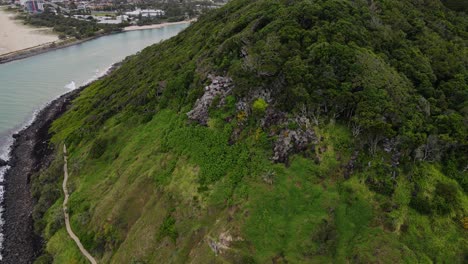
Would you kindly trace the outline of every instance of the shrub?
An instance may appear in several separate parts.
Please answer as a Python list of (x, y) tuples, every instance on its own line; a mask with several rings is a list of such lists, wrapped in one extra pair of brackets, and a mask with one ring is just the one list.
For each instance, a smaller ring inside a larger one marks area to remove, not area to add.
[(435, 194), (433, 199), (432, 204), (434, 211), (441, 215), (445, 215), (449, 213), (458, 208), (460, 204), (460, 200), (459, 200), (457, 187), (451, 183), (446, 183), (438, 182), (435, 189)]
[(42, 255), (36, 259), (34, 263), (37, 264), (46, 264), (53, 263), (54, 258), (53, 257), (53, 256), (47, 253), (43, 254), (45, 255)]
[(163, 221), (159, 229), (159, 232), (157, 237), (159, 241), (165, 237), (169, 237), (175, 243), (178, 236), (178, 233), (176, 229), (175, 224), (176, 220), (171, 216), (169, 214)]
[(369, 175), (366, 181), (366, 183), (369, 187), (373, 191), (384, 195), (391, 196), (395, 190), (396, 182), (395, 178), (392, 175), (392, 168), (390, 165), (383, 162), (377, 162), (368, 172)]
[(418, 193), (418, 194), (413, 196), (411, 200), (409, 205), (414, 209), (420, 213), (423, 214), (430, 214), (432, 211), (430, 202), (428, 197), (425, 197), (422, 193)]
[(262, 98), (258, 98), (258, 99), (254, 101), (253, 106), (253, 113), (256, 115), (263, 115), (266, 110), (266, 109), (268, 106), (267, 102), (263, 99)]
[(49, 227), (47, 235), (49, 238), (53, 236), (60, 228), (64, 226), (64, 217), (63, 212), (61, 207), (57, 207), (54, 211), (53, 214)]
[(433, 195), (432, 199), (428, 196), (424, 195), (420, 192), (413, 196), (410, 203), (410, 206), (415, 209), (422, 214), (433, 214), (446, 215), (454, 211), (460, 207), (460, 200), (457, 187), (452, 183), (446, 183), (438, 182), (435, 187), (434, 195)]
[(108, 141), (109, 140), (97, 138), (93, 143), (90, 150), (90, 156), (95, 159), (96, 159), (102, 156), (107, 148)]

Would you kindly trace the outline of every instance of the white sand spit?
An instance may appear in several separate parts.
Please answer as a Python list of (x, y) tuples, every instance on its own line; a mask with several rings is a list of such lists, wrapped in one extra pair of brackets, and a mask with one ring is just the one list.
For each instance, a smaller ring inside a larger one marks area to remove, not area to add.
[(124, 31), (143, 30), (148, 29), (152, 29), (161, 28), (169, 25), (182, 24), (190, 23), (196, 21), (196, 19), (191, 19), (193, 20), (187, 20), (176, 22), (169, 22), (158, 24), (149, 25), (139, 26), (129, 26), (124, 28)]
[(52, 33), (51, 29), (43, 28), (35, 28), (26, 26), (22, 24), (18, 21), (12, 19), (14, 15), (5, 11), (0, 8), (0, 55), (12, 52), (37, 46), (43, 44), (52, 42), (58, 40), (58, 36)]

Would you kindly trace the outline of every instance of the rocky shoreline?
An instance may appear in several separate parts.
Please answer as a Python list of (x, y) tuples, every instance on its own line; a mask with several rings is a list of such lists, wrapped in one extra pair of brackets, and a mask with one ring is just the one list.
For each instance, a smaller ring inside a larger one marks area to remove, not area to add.
[(39, 113), (35, 121), (28, 127), (15, 135), (16, 140), (12, 148), (9, 164), (11, 167), (5, 175), (4, 211), (4, 247), (2, 252), (3, 258), (3, 263), (32, 263), (35, 258), (39, 255), (42, 247), (42, 242), (40, 237), (34, 233), (32, 214), (34, 203), (30, 190), (30, 177), (36, 172), (45, 167), (51, 162), (53, 151), (48, 145), (50, 137), (48, 131), (52, 121), (65, 112), (72, 99), (73, 99), (79, 94), (80, 90), (74, 90), (53, 101)]
[[(53, 159), (54, 150), (49, 144), (51, 136), (49, 133), (50, 124), (67, 110), (71, 103), (88, 85), (86, 85), (63, 95), (53, 101), (41, 110), (32, 124), (20, 132), (14, 135), (15, 140), (10, 154), (11, 158), (8, 162), (10, 168), (5, 175), (5, 189), (3, 205), (5, 209), (3, 216), (4, 223), (3, 230), (4, 238), (2, 254), (3, 258), (2, 263), (14, 264), (31, 263), (41, 254), (43, 246), (43, 239), (34, 232), (34, 225), (32, 215), (34, 205), (34, 201), (31, 194), (31, 183), (30, 178), (35, 173), (48, 166)], [(119, 67), (120, 63), (113, 65), (109, 71), (103, 77), (107, 75)]]

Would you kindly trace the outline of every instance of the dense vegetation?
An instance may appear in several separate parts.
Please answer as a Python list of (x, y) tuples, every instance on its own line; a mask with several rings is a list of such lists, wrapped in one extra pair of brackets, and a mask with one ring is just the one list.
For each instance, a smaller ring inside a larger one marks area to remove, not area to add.
[(63, 16), (64, 15), (56, 15), (52, 13), (45, 12), (43, 13), (30, 15), (30, 14), (19, 15), (19, 19), (23, 20), (25, 24), (29, 24), (35, 26), (44, 27), (48, 27), (53, 28), (54, 31), (60, 34), (61, 38), (68, 37), (74, 37), (77, 39), (92, 37), (96, 35), (103, 34), (120, 31), (124, 25), (104, 24), (99, 24), (94, 21), (89, 21), (79, 20)]
[[(468, 257), (467, 142), (468, 100), (468, 16), (449, 9), (438, 0), (326, 0), (312, 1), (234, 0), (222, 8), (209, 13), (177, 36), (127, 59), (118, 70), (84, 90), (71, 109), (53, 124), (51, 131), (58, 155), (51, 167), (34, 179), (34, 193), (38, 201), (34, 215), (37, 229), (49, 241), (38, 263), (76, 263), (84, 261), (65, 233), (60, 213), (61, 199), (56, 190), (60, 184), (61, 172), (60, 145), (66, 143), (70, 152), (71, 186), (70, 210), (72, 225), (86, 247), (103, 263), (355, 263), (420, 263), (465, 263)], [(212, 84), (208, 74), (232, 77), (233, 89), (224, 96), (217, 96), (211, 104), (206, 124), (187, 119), (187, 114), (206, 91), (204, 86)], [(315, 138), (289, 152), (284, 159), (272, 159), (284, 139), (292, 135), (313, 134)]]
[(468, 10), (468, 0), (442, 0), (442, 3), (453, 10), (458, 11), (462, 11), (467, 12)]

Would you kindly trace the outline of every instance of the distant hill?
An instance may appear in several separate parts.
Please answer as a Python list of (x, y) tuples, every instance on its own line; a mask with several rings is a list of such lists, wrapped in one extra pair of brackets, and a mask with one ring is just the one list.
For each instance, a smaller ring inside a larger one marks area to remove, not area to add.
[(176, 37), (145, 49), (137, 55), (127, 58), (119, 69), (85, 89), (67, 112), (53, 123), (51, 131), (57, 156), (49, 169), (34, 177), (33, 193), (37, 200), (34, 216), (37, 229), (48, 242), (38, 263), (78, 263), (83, 260), (73, 243), (67, 239), (62, 222), (60, 184), (62, 170), (61, 145), (65, 142), (68, 148), (71, 191), (69, 204), (72, 227), (86, 248), (102, 263), (428, 263), (432, 262), (463, 263), (467, 260), (468, 199), (467, 149), (468, 105), (468, 16), (448, 9), (438, 0), (323, 0), (313, 1), (233, 0), (222, 8), (209, 12)]

